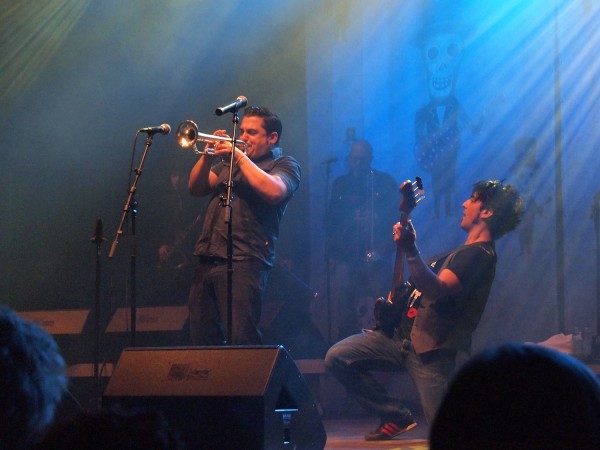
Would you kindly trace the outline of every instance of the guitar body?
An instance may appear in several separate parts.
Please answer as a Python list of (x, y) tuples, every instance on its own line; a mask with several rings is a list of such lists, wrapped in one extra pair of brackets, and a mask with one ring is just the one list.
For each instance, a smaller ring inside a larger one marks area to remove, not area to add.
[(374, 306), (375, 329), (380, 330), (390, 337), (393, 337), (394, 329), (400, 322), (403, 316), (408, 313), (408, 307), (411, 294), (414, 288), (407, 280), (401, 286), (390, 301), (383, 297), (378, 298)]
[(185, 229), (176, 234), (177, 236), (172, 245), (165, 245), (159, 249), (159, 260), (156, 267), (159, 273), (167, 273), (181, 271), (189, 265), (188, 257), (181, 249), (182, 245), (188, 237), (196, 225), (200, 222), (202, 215), (198, 215), (191, 224), (187, 225)]

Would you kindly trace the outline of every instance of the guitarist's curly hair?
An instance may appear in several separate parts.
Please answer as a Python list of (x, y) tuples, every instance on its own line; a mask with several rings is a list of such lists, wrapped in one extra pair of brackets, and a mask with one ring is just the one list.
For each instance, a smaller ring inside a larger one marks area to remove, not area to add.
[(483, 180), (475, 183), (473, 187), (473, 192), (477, 199), (481, 200), (486, 209), (490, 209), (494, 214), (485, 220), (495, 241), (514, 229), (520, 223), (523, 210), (523, 200), (516, 188), (512, 185), (508, 184), (504, 184), (499, 180)]

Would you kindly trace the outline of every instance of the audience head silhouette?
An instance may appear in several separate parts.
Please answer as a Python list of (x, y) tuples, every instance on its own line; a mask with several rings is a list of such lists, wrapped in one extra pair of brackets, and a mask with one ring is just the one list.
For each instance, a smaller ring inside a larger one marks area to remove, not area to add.
[(533, 344), (504, 344), (482, 352), (466, 363), (456, 374), (438, 411), (430, 432), (430, 450), (511, 449), (600, 449), (600, 381), (589, 368), (576, 359), (548, 348)]
[(67, 386), (64, 361), (54, 340), (42, 327), (23, 319), (10, 309), (0, 304), (0, 449), (22, 449), (31, 443), (52, 421), (57, 407), (60, 403)]
[(184, 448), (178, 437), (169, 425), (161, 412), (143, 409), (124, 411), (119, 408), (110, 410), (82, 411), (76, 415), (55, 423), (34, 450), (73, 450), (77, 449), (96, 450), (179, 450)]

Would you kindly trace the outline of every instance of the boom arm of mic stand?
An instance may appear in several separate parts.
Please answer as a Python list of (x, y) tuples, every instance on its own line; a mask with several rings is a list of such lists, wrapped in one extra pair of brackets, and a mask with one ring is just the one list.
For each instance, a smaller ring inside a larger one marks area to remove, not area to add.
[(130, 291), (131, 299), (131, 345), (135, 347), (136, 325), (137, 319), (136, 314), (137, 310), (136, 303), (135, 283), (136, 279), (136, 254), (135, 231), (135, 218), (137, 211), (137, 204), (134, 197), (139, 179), (142, 173), (142, 169), (149, 149), (152, 143), (152, 135), (150, 134), (147, 136), (145, 148), (138, 167), (135, 171), (135, 176), (129, 191), (125, 205), (123, 209), (120, 223), (108, 257), (113, 258), (119, 238), (123, 233), (123, 229), (127, 215), (131, 210), (132, 216), (132, 233), (133, 241), (131, 255), (131, 287)]
[(135, 201), (133, 198), (136, 188), (136, 184), (139, 177), (136, 170), (136, 176), (134, 180), (134, 184), (130, 188), (127, 200), (123, 209), (121, 218), (119, 226), (114, 240), (108, 255), (109, 259), (113, 257), (121, 235), (123, 234), (123, 230), (126, 219), (132, 205)]

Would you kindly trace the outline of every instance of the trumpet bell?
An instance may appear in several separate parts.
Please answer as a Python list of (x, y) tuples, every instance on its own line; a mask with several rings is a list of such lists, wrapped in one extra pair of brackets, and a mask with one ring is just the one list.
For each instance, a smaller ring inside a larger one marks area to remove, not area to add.
[[(230, 138), (226, 137), (207, 134), (198, 132), (198, 126), (191, 120), (184, 120), (179, 126), (177, 130), (177, 136), (178, 144), (183, 148), (192, 148), (195, 154), (200, 155), (208, 154), (213, 156), (215, 144), (219, 142), (230, 142)], [(240, 148), (245, 152), (246, 150), (246, 142), (240, 140), (236, 140), (234, 145), (238, 148)], [(202, 142), (207, 144), (205, 149), (199, 150), (196, 145), (197, 142)]]
[(198, 151), (196, 145), (197, 140), (198, 136), (198, 127), (195, 122), (190, 120), (186, 120), (180, 124), (177, 131), (177, 137), (179, 145), (183, 148), (191, 148), (197, 153)]

